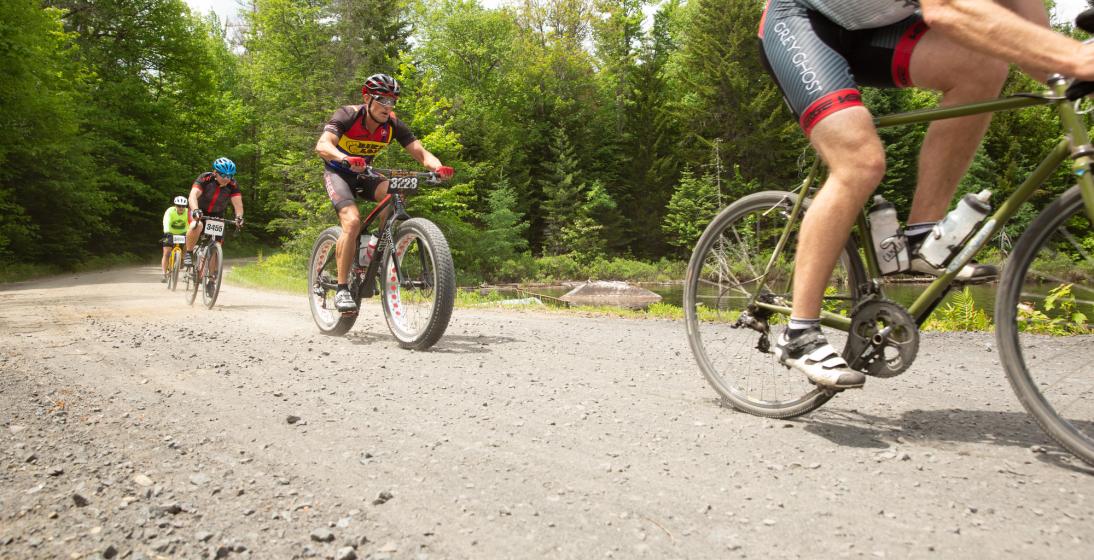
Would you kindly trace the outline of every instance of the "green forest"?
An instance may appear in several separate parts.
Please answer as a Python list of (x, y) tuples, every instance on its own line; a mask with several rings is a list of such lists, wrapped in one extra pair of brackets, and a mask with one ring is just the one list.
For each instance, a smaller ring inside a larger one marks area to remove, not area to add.
[[(322, 163), (312, 150), (324, 124), (338, 106), (359, 102), (362, 79), (376, 71), (394, 75), (404, 88), (397, 112), (430, 151), (457, 170), (455, 181), (412, 198), (410, 211), (436, 221), (449, 239), (462, 280), (533, 279), (542, 266), (590, 267), (622, 258), (666, 267), (683, 260), (713, 214), (743, 193), (794, 186), (811, 160), (806, 141), (760, 62), (756, 34), (763, 0), (518, 0), (490, 10), (471, 0), (253, 0), (242, 12), (240, 25), (229, 26), (210, 14), (194, 14), (182, 0), (6, 0), (0, 3), (0, 166), (0, 268), (22, 266), (70, 268), (92, 260), (126, 254), (157, 260), (161, 213), (220, 155), (237, 162), (248, 222), (245, 242), (284, 252), (290, 262), (301, 262), (317, 231), (337, 222), (321, 183)], [(1056, 141), (1056, 117), (1044, 107), (997, 115), (961, 191), (990, 188), (1002, 199)], [(915, 181), (915, 158), (923, 127), (883, 130), (890, 158), (882, 193), (906, 211)], [(867, 105), (880, 114), (936, 104), (935, 94), (917, 90), (865, 90)], [(1063, 174), (1055, 176), (1009, 231), (1016, 234), (1068, 182)], [(415, 162), (395, 146), (377, 160), (376, 166), (414, 168)], [(1014, 70), (1007, 91), (1039, 90), (1041, 86)]]

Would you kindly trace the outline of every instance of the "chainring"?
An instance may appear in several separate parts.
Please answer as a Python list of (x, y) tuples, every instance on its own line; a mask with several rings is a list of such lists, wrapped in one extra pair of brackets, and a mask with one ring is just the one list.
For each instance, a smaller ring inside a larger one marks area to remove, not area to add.
[(893, 377), (906, 371), (912, 364), (918, 352), (919, 342), (918, 325), (905, 309), (894, 302), (880, 298), (872, 298), (859, 303), (852, 312), (852, 322), (843, 356), (851, 368), (869, 375), (882, 378)]

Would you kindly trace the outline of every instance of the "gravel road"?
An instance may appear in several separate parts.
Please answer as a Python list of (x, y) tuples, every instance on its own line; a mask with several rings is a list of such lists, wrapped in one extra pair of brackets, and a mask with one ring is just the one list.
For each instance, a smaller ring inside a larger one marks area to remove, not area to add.
[(1006, 384), (990, 334), (925, 334), (917, 364), (907, 373), (839, 396), (819, 411), (797, 420), (768, 421), (720, 407), (691, 358), (681, 324), (500, 309), (457, 309), (444, 339), (430, 352), (404, 351), (394, 344), (377, 305), (367, 302), (356, 327), (344, 338), (318, 335), (302, 297), (225, 286), (215, 310), (189, 306), (158, 283), (156, 268), (139, 267), (0, 286), (0, 558), (740, 558), (1094, 558), (1094, 472), (1061, 451), (1028, 419)]

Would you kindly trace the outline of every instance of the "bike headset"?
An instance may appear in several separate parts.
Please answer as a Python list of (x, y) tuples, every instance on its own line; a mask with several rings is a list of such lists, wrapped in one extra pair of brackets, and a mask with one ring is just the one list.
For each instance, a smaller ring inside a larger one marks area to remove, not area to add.
[(371, 105), (374, 100), (373, 95), (392, 98), (398, 100), (401, 90), (397, 81), (392, 77), (386, 74), (378, 73), (370, 76), (366, 79), (362, 88), (362, 95), (367, 97), (366, 104), (366, 115), (371, 118), (379, 124), (385, 124), (390, 121), (391, 116), (389, 115), (387, 121), (381, 123), (372, 116), (371, 111)]

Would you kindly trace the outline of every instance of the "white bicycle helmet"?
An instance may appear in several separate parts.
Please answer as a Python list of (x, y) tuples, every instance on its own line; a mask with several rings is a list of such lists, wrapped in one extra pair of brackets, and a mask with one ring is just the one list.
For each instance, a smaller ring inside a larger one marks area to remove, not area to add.
[(175, 206), (187, 206), (188, 202), (186, 198), (182, 196), (176, 196), (173, 201)]

